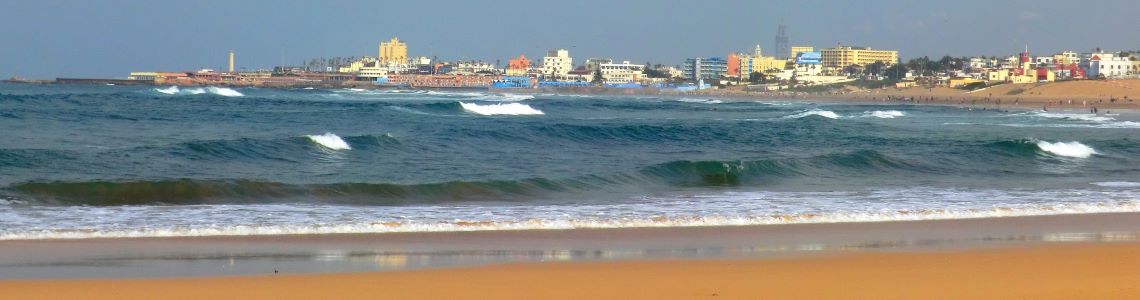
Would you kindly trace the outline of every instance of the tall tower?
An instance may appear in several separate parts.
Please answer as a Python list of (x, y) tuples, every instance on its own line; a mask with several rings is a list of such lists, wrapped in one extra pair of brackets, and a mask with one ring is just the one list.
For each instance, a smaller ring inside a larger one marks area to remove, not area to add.
[(228, 72), (230, 73), (234, 73), (234, 52), (232, 49), (229, 53), (229, 57)]
[(786, 26), (781, 22), (778, 27), (778, 32), (775, 38), (775, 54), (778, 58), (785, 59), (790, 57), (790, 49), (789, 38), (786, 33)]

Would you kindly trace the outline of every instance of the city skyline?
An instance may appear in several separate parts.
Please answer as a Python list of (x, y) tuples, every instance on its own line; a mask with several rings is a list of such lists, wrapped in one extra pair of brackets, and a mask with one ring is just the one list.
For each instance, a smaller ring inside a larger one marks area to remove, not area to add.
[(1069, 50), (1085, 52), (1097, 47), (1109, 50), (1131, 50), (1139, 47), (1127, 24), (1128, 12), (1140, 10), (1140, 4), (1120, 1), (1097, 5), (1095, 19), (1082, 19), (1062, 1), (1011, 1), (993, 4), (980, 1), (960, 1), (954, 6), (917, 4), (901, 1), (882, 0), (851, 3), (821, 1), (756, 3), (744, 1), (718, 1), (710, 3), (671, 1), (605, 3), (601, 1), (457, 3), (424, 0), (413, 4), (340, 1), (329, 3), (248, 1), (233, 3), (214, 1), (163, 3), (128, 1), (97, 3), (68, 1), (16, 2), (0, 4), (0, 26), (23, 29), (6, 31), (4, 39), (18, 46), (0, 48), (0, 77), (46, 78), (67, 76), (88, 77), (123, 77), (131, 70), (160, 70), (179, 71), (206, 68), (225, 70), (229, 50), (236, 51), (237, 69), (260, 69), (321, 57), (373, 56), (378, 43), (396, 36), (408, 43), (408, 55), (506, 63), (507, 59), (515, 56), (540, 57), (549, 49), (566, 48), (578, 65), (590, 56), (677, 66), (686, 57), (723, 56), (732, 51), (748, 52), (759, 43), (767, 55), (776, 54), (775, 41), (778, 24), (786, 24), (791, 46), (808, 45), (823, 48), (839, 44), (898, 50), (903, 59), (925, 56), (1011, 55), (1027, 44), (1035, 54)]

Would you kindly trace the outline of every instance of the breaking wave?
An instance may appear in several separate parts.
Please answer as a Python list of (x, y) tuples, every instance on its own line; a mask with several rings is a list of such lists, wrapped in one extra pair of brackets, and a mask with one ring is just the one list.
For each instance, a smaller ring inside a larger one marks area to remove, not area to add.
[(722, 100), (712, 99), (690, 98), (681, 98), (676, 100), (682, 102), (694, 103), (715, 104), (719, 104), (724, 102)]
[(1037, 141), (1036, 145), (1042, 150), (1049, 153), (1060, 156), (1078, 158), (1087, 158), (1097, 153), (1093, 148), (1075, 141), (1071, 142), (1057, 142), (1053, 143), (1045, 141)]
[(321, 146), (333, 150), (351, 150), (350, 145), (338, 136), (329, 132), (324, 133), (326, 134), (318, 135), (306, 135), (312, 142), (316, 143)]
[(519, 103), (505, 103), (481, 105), (473, 103), (460, 102), (461, 107), (466, 111), (481, 115), (544, 115), (542, 111), (535, 109), (528, 105)]
[(231, 88), (221, 87), (215, 87), (211, 86), (203, 88), (199, 87), (182, 89), (177, 86), (171, 86), (167, 88), (155, 88), (154, 90), (160, 93), (170, 95), (195, 95), (208, 93), (221, 96), (230, 97), (240, 97), (245, 95)]
[(875, 111), (865, 112), (865, 115), (870, 117), (883, 118), (887, 119), (905, 116), (905, 113), (895, 110), (890, 110), (886, 111)]
[[(845, 212), (831, 211), (811, 213), (803, 212), (755, 211), (751, 213), (731, 213), (731, 207), (717, 207), (719, 212), (705, 215), (650, 215), (639, 213), (627, 216), (599, 213), (617, 208), (641, 211), (649, 208), (639, 205), (592, 206), (568, 208), (535, 206), (522, 211), (539, 210), (530, 216), (518, 216), (489, 218), (467, 207), (448, 207), (456, 217), (445, 219), (409, 219), (391, 216), (391, 212), (371, 212), (378, 215), (353, 214), (364, 221), (306, 223), (288, 222), (271, 222), (263, 225), (217, 224), (202, 225), (192, 221), (180, 226), (150, 224), (134, 227), (85, 228), (71, 229), (65, 227), (20, 231), (0, 229), (0, 240), (22, 240), (167, 237), (281, 235), (434, 232), (453, 232), (519, 230), (543, 230), (731, 226), (828, 223), (915, 221), (1077, 214), (1140, 212), (1140, 203), (1133, 201), (1109, 201), (1103, 202), (1047, 204), (1012, 204), (986, 207), (882, 209), (865, 209)], [(225, 208), (203, 207), (206, 214)], [(250, 212), (257, 214), (257, 207), (249, 207)], [(351, 214), (347, 209), (334, 214)], [(235, 214), (233, 210), (226, 210), (226, 214)], [(669, 203), (677, 206), (685, 202)], [(751, 207), (740, 207), (751, 212)]]
[(834, 112), (825, 110), (812, 109), (810, 110), (795, 114), (783, 117), (786, 118), (793, 118), (797, 119), (812, 116), (817, 116), (826, 118), (831, 119), (838, 119), (840, 116)]

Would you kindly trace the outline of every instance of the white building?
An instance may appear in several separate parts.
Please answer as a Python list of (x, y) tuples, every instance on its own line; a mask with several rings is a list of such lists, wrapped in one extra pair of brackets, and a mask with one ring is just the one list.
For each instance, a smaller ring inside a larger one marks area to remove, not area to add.
[(610, 63), (605, 63), (599, 64), (603, 81), (607, 84), (614, 84), (635, 83), (640, 79), (645, 78), (644, 74), (645, 66), (640, 64), (632, 64), (628, 61), (624, 61), (620, 64)]
[(1097, 53), (1087, 53), (1082, 55), (1080, 66), (1084, 70), (1088, 79), (1096, 79), (1101, 77), (1108, 78), (1113, 78), (1131, 75), (1132, 63), (1127, 57), (1121, 57), (1111, 53), (1106, 53), (1101, 52)]
[(570, 72), (573, 68), (572, 59), (569, 55), (567, 49), (560, 49), (556, 50), (552, 50), (548, 51), (546, 56), (543, 59), (542, 70), (543, 68), (543, 74), (564, 75)]
[(614, 60), (607, 58), (588, 58), (585, 63), (586, 68), (592, 71), (598, 70), (602, 64), (612, 64)]

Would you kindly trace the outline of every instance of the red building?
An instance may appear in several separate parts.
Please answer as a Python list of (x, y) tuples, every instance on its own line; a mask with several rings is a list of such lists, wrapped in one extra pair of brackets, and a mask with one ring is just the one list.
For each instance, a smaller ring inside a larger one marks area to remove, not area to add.
[(733, 53), (729, 53), (727, 57), (727, 71), (725, 75), (729, 77), (741, 77), (741, 59), (737, 54)]

